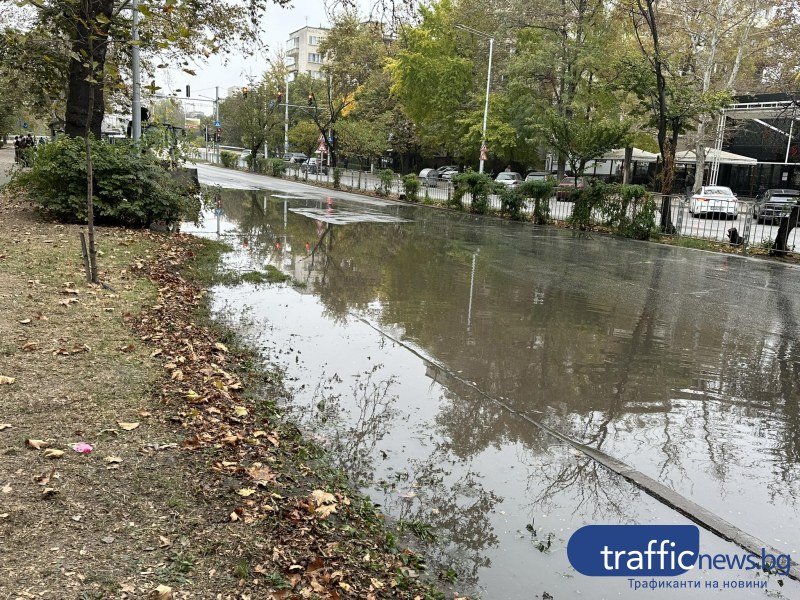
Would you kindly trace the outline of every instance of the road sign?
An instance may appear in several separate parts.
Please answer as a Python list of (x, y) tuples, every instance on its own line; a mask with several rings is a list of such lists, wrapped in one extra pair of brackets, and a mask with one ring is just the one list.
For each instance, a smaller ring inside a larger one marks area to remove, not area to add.
[(487, 160), (488, 156), (488, 148), (486, 142), (485, 142), (481, 145), (480, 152), (480, 160), (484, 160), (483, 161)]
[(27, 122), (23, 122), (22, 125), (23, 129), (28, 129), (29, 125)]
[(221, 127), (221, 122), (219, 120), (215, 120), (214, 125), (214, 126), (218, 128)]

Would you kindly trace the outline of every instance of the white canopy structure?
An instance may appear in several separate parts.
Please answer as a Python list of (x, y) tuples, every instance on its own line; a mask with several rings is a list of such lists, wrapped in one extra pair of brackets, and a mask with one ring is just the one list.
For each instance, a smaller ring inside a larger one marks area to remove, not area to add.
[[(752, 158), (713, 148), (706, 147), (705, 163), (714, 164), (749, 165), (753, 165), (757, 164), (757, 160)], [(676, 152), (675, 161), (676, 164), (696, 164), (696, 152), (689, 150)]]
[[(643, 162), (652, 163), (657, 161), (658, 155), (635, 147), (634, 146), (631, 160), (635, 162)], [(614, 149), (607, 152), (598, 160), (604, 160), (623, 161), (625, 158), (625, 148), (620, 148), (618, 149)]]

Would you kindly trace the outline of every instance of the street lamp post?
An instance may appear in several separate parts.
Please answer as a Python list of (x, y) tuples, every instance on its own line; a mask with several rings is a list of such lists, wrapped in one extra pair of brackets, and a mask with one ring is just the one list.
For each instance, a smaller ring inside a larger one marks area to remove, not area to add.
[(484, 150), (486, 143), (486, 133), (488, 117), (489, 100), (491, 77), (493, 50), (494, 38), (488, 34), (477, 30), (462, 24), (455, 24), (456, 28), (481, 36), (489, 40), (489, 54), (488, 69), (486, 87), (485, 102), (482, 133), (482, 140), (479, 167), (479, 172), (484, 173)]

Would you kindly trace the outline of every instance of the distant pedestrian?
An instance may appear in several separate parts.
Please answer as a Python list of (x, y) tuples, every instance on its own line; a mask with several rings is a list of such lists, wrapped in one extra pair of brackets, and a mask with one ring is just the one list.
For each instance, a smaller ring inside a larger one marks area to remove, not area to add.
[(688, 199), (692, 196), (695, 183), (695, 179), (693, 171), (689, 171), (685, 178), (685, 194)]
[(505, 172), (511, 172), (511, 165), (507, 165), (506, 170), (505, 168)]
[(343, 159), (343, 165), (345, 170), (348, 168), (349, 160), (347, 156), (344, 156)]
[(20, 136), (15, 136), (14, 141), (15, 163), (19, 163), (20, 162), (21, 152), (21, 141), (19, 137)]

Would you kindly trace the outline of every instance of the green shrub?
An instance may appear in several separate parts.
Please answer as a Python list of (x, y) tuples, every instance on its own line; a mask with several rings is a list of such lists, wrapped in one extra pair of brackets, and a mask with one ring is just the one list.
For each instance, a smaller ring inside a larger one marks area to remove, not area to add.
[(333, 169), (333, 188), (338, 190), (341, 186), (342, 169), (338, 166)]
[(467, 172), (455, 174), (452, 179), (455, 189), (452, 199), (448, 202), (448, 206), (456, 208), (463, 209), (463, 198), (467, 192), (470, 192), (472, 199), (470, 207), (471, 212), (479, 214), (487, 214), (489, 207), (489, 195), (493, 190), (493, 180), (488, 175), (468, 170)]
[(287, 167), (287, 163), (283, 160), (279, 158), (272, 158), (268, 160), (267, 173), (273, 176), (278, 177), (282, 177), (286, 173)]
[(526, 199), (522, 191), (519, 187), (512, 187), (499, 183), (495, 183), (495, 191), (499, 194), (501, 202), (501, 215), (505, 215), (514, 220), (523, 220), (523, 210)]
[(220, 155), (223, 166), (227, 168), (236, 168), (238, 163), (238, 155), (235, 153), (223, 150)]
[[(92, 141), (94, 217), (96, 222), (145, 228), (157, 220), (169, 223), (185, 218), (197, 220), (201, 202), (185, 180), (181, 181), (181, 171), (169, 171), (162, 167), (158, 158), (151, 152), (144, 152), (127, 143), (110, 144), (104, 141)], [(86, 200), (86, 169), (84, 139), (65, 136), (38, 148), (31, 169), (15, 175), (12, 186), (18, 189), (27, 191), (30, 198), (58, 219), (71, 222), (85, 222), (87, 217)]]
[(376, 193), (380, 196), (387, 196), (391, 193), (391, 188), (395, 173), (390, 169), (384, 169), (379, 172), (379, 182), (375, 189)]
[(553, 181), (549, 180), (539, 180), (537, 181), (526, 181), (521, 184), (520, 190), (524, 197), (532, 199), (534, 205), (532, 219), (535, 224), (547, 224), (550, 219), (550, 199), (553, 193), (554, 185)]
[(418, 177), (413, 173), (405, 175), (402, 179), (402, 185), (406, 200), (410, 202), (419, 202), (419, 191), (420, 185)]

